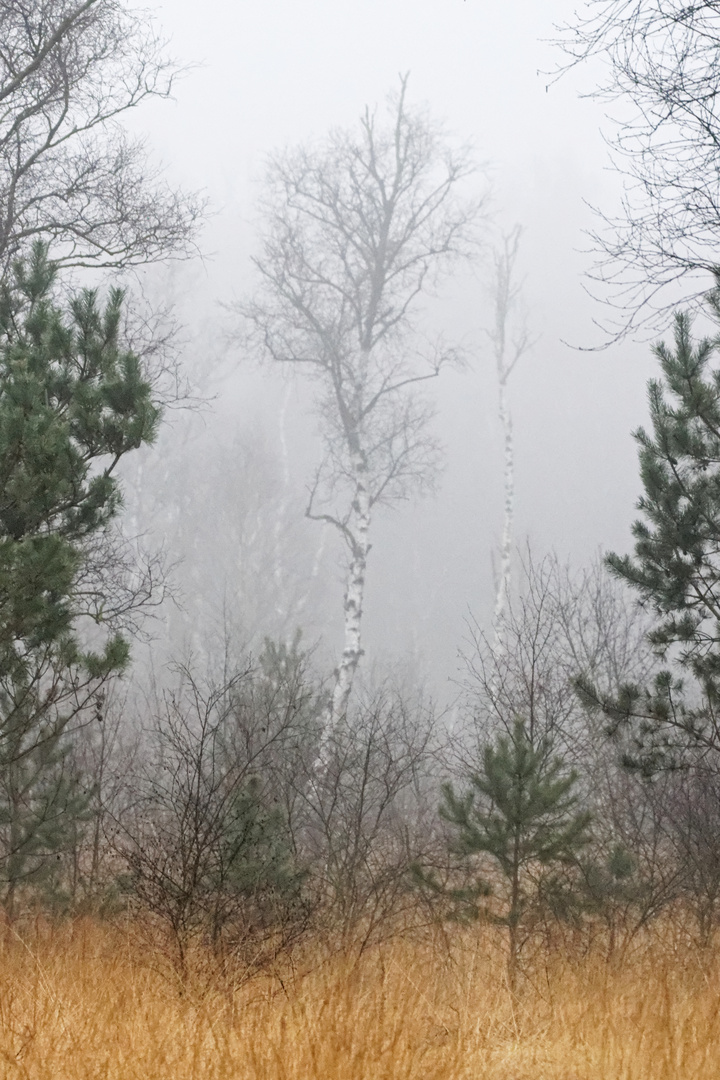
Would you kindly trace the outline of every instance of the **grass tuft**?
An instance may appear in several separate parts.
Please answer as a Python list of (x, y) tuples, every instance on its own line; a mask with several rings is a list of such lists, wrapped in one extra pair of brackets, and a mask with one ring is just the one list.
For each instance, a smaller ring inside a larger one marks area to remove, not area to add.
[(26, 926), (4, 927), (0, 941), (0, 1076), (39, 1080), (287, 1080), (433, 1080), (716, 1080), (720, 1073), (720, 965), (717, 958), (670, 933), (654, 932), (619, 960), (608, 962), (600, 949), (582, 957), (539, 950), (521, 976), (514, 996), (507, 985), (498, 931), (488, 927), (455, 930), (449, 941), (397, 939), (359, 955), (348, 948), (333, 953), (327, 946), (308, 948), (261, 977), (239, 969), (211, 979), (209, 957), (197, 947), (186, 980), (180, 985), (159, 939), (149, 947), (146, 928), (81, 920), (58, 925), (40, 920)]

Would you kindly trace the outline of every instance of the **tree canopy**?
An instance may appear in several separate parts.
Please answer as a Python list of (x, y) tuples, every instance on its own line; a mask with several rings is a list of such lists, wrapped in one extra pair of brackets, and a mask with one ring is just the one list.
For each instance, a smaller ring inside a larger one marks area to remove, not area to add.
[(720, 185), (718, 181), (718, 150), (720, 135), (717, 88), (720, 71), (720, 27), (716, 0), (587, 0), (561, 32), (560, 43), (571, 67), (592, 57), (601, 73), (598, 84), (588, 95), (613, 103), (614, 114), (608, 139), (616, 168), (624, 179), (621, 210), (616, 214), (600, 213), (600, 225), (593, 238), (599, 261), (590, 276), (598, 283), (598, 294), (616, 308), (617, 318), (607, 324), (614, 335), (647, 323), (655, 330), (659, 312), (665, 316), (678, 301), (677, 281), (684, 283), (686, 299), (702, 297), (717, 259), (717, 235), (720, 224)]
[(8, 270), (17, 254), (26, 253), (34, 240), (41, 238), (52, 245), (55, 259), (66, 265), (132, 266), (194, 251), (194, 231), (203, 209), (202, 199), (171, 188), (150, 161), (142, 141), (128, 136), (121, 124), (122, 116), (151, 97), (168, 97), (177, 72), (147, 14), (117, 0), (0, 0), (0, 265)]
[(261, 284), (255, 299), (241, 309), (251, 325), (254, 343), (265, 356), (314, 379), (324, 452), (311, 487), (307, 515), (335, 527), (349, 550), (345, 603), (345, 639), (331, 710), (335, 722), (346, 710), (354, 674), (361, 655), (360, 632), (371, 519), (376, 506), (395, 502), (433, 482), (439, 449), (427, 426), (433, 411), (417, 391), (419, 384), (434, 377), (457, 352), (441, 344), (427, 346), (419, 330), (419, 305), (425, 293), (471, 246), (471, 229), (479, 204), (458, 197), (471, 166), (466, 150), (453, 150), (425, 113), (407, 106), (405, 77), (398, 94), (390, 96), (386, 122), (367, 109), (357, 130), (332, 132), (322, 146), (302, 146), (273, 157), (268, 170), (261, 252), (255, 261)]
[(118, 512), (122, 497), (114, 471), (122, 456), (155, 438), (159, 416), (138, 357), (121, 346), (119, 331), (123, 294), (113, 289), (103, 309), (94, 290), (84, 290), (71, 300), (67, 313), (53, 302), (52, 292), (58, 270), (38, 242), (29, 261), (17, 263), (13, 281), (0, 284), (0, 594), (0, 675), (12, 676), (18, 665), (26, 667), (29, 652), (62, 643), (74, 652), (73, 619), (83, 612), (102, 618), (75, 589), (88, 538), (104, 529)]

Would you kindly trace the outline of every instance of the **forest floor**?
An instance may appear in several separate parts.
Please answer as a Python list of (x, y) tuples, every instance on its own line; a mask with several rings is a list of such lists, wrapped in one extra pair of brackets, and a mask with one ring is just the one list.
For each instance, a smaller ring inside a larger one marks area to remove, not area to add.
[(264, 976), (209, 978), (209, 962), (196, 951), (183, 984), (175, 976), (169, 957), (138, 924), (81, 920), (56, 924), (40, 920), (4, 929), (0, 947), (0, 1077), (34, 1080), (366, 1080), (634, 1080), (717, 1080), (720, 1075), (720, 957), (665, 929), (606, 959), (599, 948), (571, 958), (564, 949), (540, 950), (527, 960), (514, 994), (508, 990), (498, 930), (454, 928), (449, 938), (395, 939), (363, 952), (314, 948)]

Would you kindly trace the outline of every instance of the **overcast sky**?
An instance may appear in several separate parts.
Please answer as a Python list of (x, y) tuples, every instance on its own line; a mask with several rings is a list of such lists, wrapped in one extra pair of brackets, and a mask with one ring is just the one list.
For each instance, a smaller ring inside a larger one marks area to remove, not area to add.
[[(135, 120), (175, 182), (207, 191), (214, 214), (201, 241), (208, 258), (187, 275), (180, 315), (196, 328), (203, 319), (219, 326), (226, 315), (218, 305), (249, 290), (255, 200), (260, 189), (264, 156), (275, 148), (322, 136), (331, 127), (353, 125), (366, 104), (380, 106), (402, 72), (410, 72), (409, 99), (427, 105), (457, 141), (471, 140), (493, 183), (492, 215), (502, 225), (524, 225), (522, 263), (529, 326), (539, 342), (512, 375), (510, 394), (517, 445), (517, 541), (529, 538), (538, 553), (552, 549), (581, 563), (601, 549), (627, 550), (639, 483), (631, 429), (645, 420), (645, 384), (654, 367), (647, 344), (628, 342), (597, 352), (577, 349), (602, 340), (592, 322), (604, 314), (583, 288), (582, 274), (592, 263), (583, 231), (594, 224), (587, 202), (612, 211), (620, 192), (618, 177), (609, 169), (599, 104), (580, 95), (592, 89), (597, 71), (587, 68), (553, 82), (550, 72), (561, 56), (549, 43), (557, 24), (572, 17), (574, 3), (561, 0), (349, 0), (174, 0), (157, 8), (158, 19), (177, 59), (193, 66), (178, 84), (174, 101), (145, 108)], [(492, 607), (491, 550), (498, 544), (502, 518), (502, 459), (493, 368), (482, 334), (490, 316), (478, 276), (456, 279), (440, 309), (446, 336), (461, 339), (474, 359), (470, 370), (437, 382), (438, 430), (446, 446), (446, 469), (438, 496), (379, 521), (366, 605), (368, 639), (381, 651), (404, 650), (408, 640), (436, 657), (439, 670), (451, 668), (468, 608), (485, 621)], [(216, 386), (218, 424), (242, 427), (277, 407), (271, 381), (241, 370)], [(197, 339), (187, 362), (202, 365)]]

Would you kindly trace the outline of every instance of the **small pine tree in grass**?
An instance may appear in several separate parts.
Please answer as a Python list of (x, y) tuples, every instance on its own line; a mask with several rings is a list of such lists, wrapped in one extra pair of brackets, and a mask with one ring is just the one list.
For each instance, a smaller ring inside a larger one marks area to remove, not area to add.
[[(63, 856), (69, 826), (81, 819), (87, 808), (87, 796), (68, 758), (71, 721), (84, 722), (99, 714), (101, 686), (128, 663), (129, 646), (103, 607), (104, 598), (94, 583), (104, 576), (90, 560), (102, 558), (103, 544), (96, 542), (119, 512), (122, 498), (115, 467), (129, 451), (153, 440), (160, 417), (138, 357), (119, 344), (123, 293), (112, 289), (107, 305), (101, 309), (94, 290), (83, 290), (63, 308), (56, 303), (56, 270), (43, 244), (36, 244), (28, 261), (16, 263), (13, 275), (0, 281), (0, 880), (5, 880), (4, 901), (12, 908), (19, 885), (46, 878), (49, 861)], [(83, 617), (95, 625), (93, 648), (79, 632)]]
[(232, 922), (240, 911), (256, 930), (280, 924), (300, 902), (300, 890), (305, 877), (294, 859), (286, 820), (279, 808), (267, 805), (261, 794), (260, 778), (252, 777), (228, 799), (221, 831), (212, 854), (211, 869), (204, 884), (213, 898), (213, 937), (218, 938), (225, 922)]
[[(577, 776), (565, 768), (561, 759), (552, 755), (550, 742), (545, 739), (534, 745), (528, 737), (524, 723), (517, 719), (511, 734), (501, 735), (483, 748), (481, 769), (470, 776), (471, 788), (462, 796), (457, 796), (451, 784), (444, 784), (440, 814), (455, 830), (450, 850), (467, 865), (477, 856), (489, 856), (494, 869), (499, 872), (505, 884), (504, 913), (495, 918), (508, 929), (508, 972), (511, 988), (515, 986), (523, 921), (540, 895), (543, 871), (565, 864), (575, 864), (579, 853), (589, 840), (590, 814), (578, 809), (578, 796), (573, 792)], [(468, 900), (490, 891), (488, 883), (482, 877), (467, 889), (452, 891), (451, 896), (462, 905)]]

